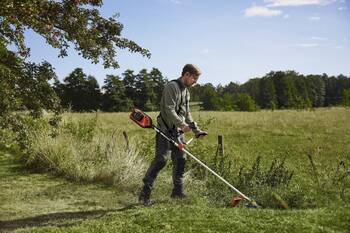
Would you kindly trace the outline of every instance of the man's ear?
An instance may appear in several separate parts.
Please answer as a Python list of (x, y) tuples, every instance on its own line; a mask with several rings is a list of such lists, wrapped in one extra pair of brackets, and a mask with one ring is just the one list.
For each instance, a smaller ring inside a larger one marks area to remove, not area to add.
[(185, 75), (187, 77), (191, 76), (190, 72), (186, 72)]

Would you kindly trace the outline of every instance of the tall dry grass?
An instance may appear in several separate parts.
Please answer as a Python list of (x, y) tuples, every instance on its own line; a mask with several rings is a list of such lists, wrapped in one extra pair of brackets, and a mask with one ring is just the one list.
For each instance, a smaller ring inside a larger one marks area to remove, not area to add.
[(26, 164), (31, 167), (42, 170), (47, 170), (57, 173), (75, 181), (101, 181), (108, 184), (115, 185), (123, 189), (132, 190), (138, 187), (145, 171), (146, 165), (143, 158), (139, 156), (139, 151), (136, 143), (132, 137), (131, 140), (128, 148), (127, 148), (121, 131), (105, 132), (98, 130), (96, 123), (96, 119), (84, 119), (76, 121), (67, 121), (58, 129), (56, 129), (55, 136), (52, 136), (52, 130), (49, 126), (43, 130), (35, 132), (31, 140), (31, 150)]

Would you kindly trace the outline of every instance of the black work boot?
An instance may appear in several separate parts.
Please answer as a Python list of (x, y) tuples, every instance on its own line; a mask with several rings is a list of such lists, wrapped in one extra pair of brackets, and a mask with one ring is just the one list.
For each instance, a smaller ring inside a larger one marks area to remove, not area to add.
[(184, 192), (182, 187), (174, 187), (171, 194), (171, 198), (178, 199), (185, 199), (187, 196)]
[(144, 185), (141, 192), (139, 196), (139, 203), (145, 205), (145, 206), (149, 206), (151, 204), (150, 200), (151, 188), (149, 186), (145, 185)]

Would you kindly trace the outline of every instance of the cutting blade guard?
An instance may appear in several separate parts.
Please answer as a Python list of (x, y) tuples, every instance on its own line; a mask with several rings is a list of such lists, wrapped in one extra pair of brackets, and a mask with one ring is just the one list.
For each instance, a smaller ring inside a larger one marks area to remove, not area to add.
[(147, 115), (147, 114), (136, 108), (134, 108), (130, 115), (130, 119), (132, 120), (140, 126), (140, 127), (145, 128), (153, 128), (153, 125), (151, 117)]

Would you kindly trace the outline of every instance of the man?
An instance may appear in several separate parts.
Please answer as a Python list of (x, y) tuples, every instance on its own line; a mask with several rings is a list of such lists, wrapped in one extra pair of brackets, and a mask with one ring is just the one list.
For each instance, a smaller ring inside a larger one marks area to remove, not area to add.
[[(160, 106), (160, 114), (157, 119), (158, 127), (168, 136), (181, 143), (184, 141), (183, 134), (191, 131), (195, 134), (196, 138), (201, 138), (208, 134), (207, 133), (199, 129), (193, 120), (189, 108), (189, 100), (190, 98), (188, 88), (195, 84), (201, 74), (199, 68), (191, 64), (188, 64), (183, 67), (181, 78), (171, 81), (166, 85), (163, 91)], [(183, 190), (183, 178), (186, 159), (186, 154), (181, 150), (168, 141), (157, 132), (156, 139), (155, 157), (146, 173), (146, 174), (143, 180), (144, 185), (140, 194), (139, 199), (140, 203), (146, 205), (150, 205), (150, 196), (153, 183), (161, 169), (166, 165), (167, 155), (170, 150), (173, 163), (173, 185), (174, 185), (171, 196), (173, 198), (185, 198), (186, 196)]]

